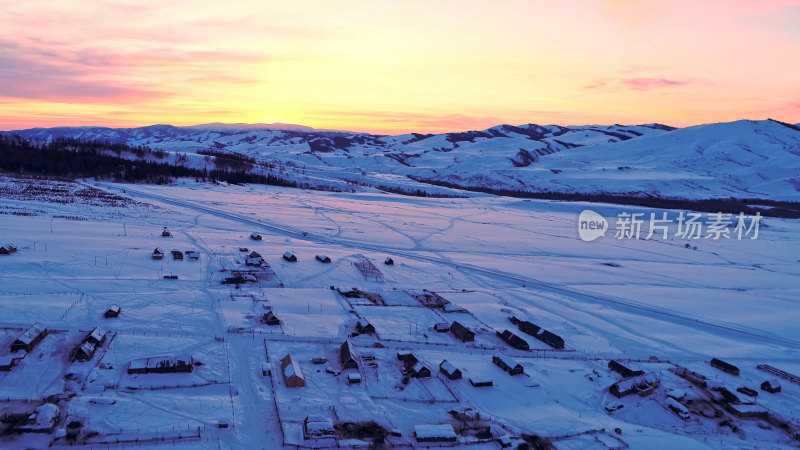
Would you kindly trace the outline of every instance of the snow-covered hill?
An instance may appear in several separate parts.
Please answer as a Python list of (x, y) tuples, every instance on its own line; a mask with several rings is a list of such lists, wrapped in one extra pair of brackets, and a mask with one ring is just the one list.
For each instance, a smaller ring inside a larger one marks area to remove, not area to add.
[(331, 131), (319, 131), (295, 125), (210, 124), (187, 127), (164, 125), (125, 129), (93, 127), (34, 129), (10, 132), (29, 138), (48, 140), (65, 137), (143, 145), (174, 152), (191, 153), (210, 148), (247, 154), (265, 162), (275, 162), (294, 169), (299, 181), (320, 185), (346, 181), (372, 185), (414, 186), (407, 176), (453, 183), (464, 186), (539, 191), (636, 194), (694, 198), (728, 197), (800, 200), (800, 127), (770, 120), (712, 124), (679, 129), (657, 124), (629, 126), (500, 125), (481, 131), (438, 134), (410, 134), (391, 136)]

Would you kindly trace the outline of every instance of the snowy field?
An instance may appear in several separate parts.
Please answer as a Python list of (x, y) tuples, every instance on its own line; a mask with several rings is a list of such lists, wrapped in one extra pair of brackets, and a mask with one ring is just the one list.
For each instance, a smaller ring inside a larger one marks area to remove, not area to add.
[[(611, 220), (621, 212), (652, 212), (644, 208), (488, 197), (432, 199), (368, 193), (342, 194), (256, 186), (226, 186), (181, 181), (169, 186), (86, 184), (128, 200), (56, 202), (16, 195), (0, 198), (0, 244), (15, 243), (18, 252), (0, 257), (0, 362), (16, 338), (37, 321), (49, 331), (10, 371), (0, 371), (0, 447), (47, 446), (70, 423), (79, 422), (78, 442), (100, 445), (141, 440), (144, 446), (178, 445), (188, 448), (269, 448), (314, 445), (303, 434), (305, 417), (330, 419), (340, 446), (369, 445), (376, 436), (352, 432), (353, 425), (373, 422), (385, 432), (396, 430), (385, 442), (425, 447), (414, 439), (414, 425), (452, 424), (460, 444), (475, 448), (500, 448), (494, 437), (478, 431), (492, 427), (512, 437), (537, 435), (559, 448), (733, 448), (746, 447), (797, 448), (791, 434), (800, 429), (800, 385), (781, 378), (782, 392), (773, 395), (758, 388), (763, 381), (777, 377), (755, 367), (764, 363), (800, 375), (800, 263), (798, 253), (799, 221), (762, 218), (758, 240), (686, 240), (679, 239), (619, 240), (610, 235), (591, 243), (578, 239), (577, 222), (580, 211), (591, 208)], [(711, 402), (709, 392), (670, 372), (680, 366), (701, 374), (714, 386), (753, 388), (760, 393), (754, 402), (791, 425), (788, 431), (763, 418), (742, 418)], [(608, 368), (609, 359), (621, 359), (661, 377), (650, 396), (629, 395), (617, 400), (607, 389), (623, 377)], [(57, 403), (60, 413), (52, 428), (40, 433), (13, 433), (11, 427), (43, 402)], [(194, 364), (190, 373), (127, 373), (132, 361), (164, 357), (191, 357)], [(564, 338), (565, 349), (557, 349), (518, 330), (511, 317), (529, 321)], [(71, 361), (70, 355), (95, 326), (105, 330), (105, 341), (86, 362)], [(432, 373), (430, 378), (406, 378), (396, 352), (411, 351)], [(288, 387), (280, 361), (290, 353), (303, 374), (305, 387)], [(473, 342), (462, 342), (453, 333), (433, 331), (436, 324), (459, 321), (476, 334)], [(687, 391), (688, 421), (668, 408), (669, 390)], [(519, 363), (525, 373), (511, 376), (491, 361), (497, 351)], [(349, 337), (358, 368), (342, 370), (339, 346)], [(526, 340), (531, 350), (514, 349), (496, 335), (507, 328)], [(742, 374), (730, 375), (708, 365), (715, 357), (736, 365)], [(436, 291), (448, 304), (427, 306), (413, 295)], [(247, 267), (242, 247), (262, 254), (265, 267)], [(438, 369), (444, 359), (463, 372), (462, 379), (448, 379)], [(364, 277), (356, 265), (366, 257), (381, 274)], [(244, 284), (221, 284), (236, 271), (254, 276)], [(375, 327), (375, 334), (356, 335), (356, 322), (363, 318)], [(199, 258), (175, 260), (172, 251), (194, 250)], [(111, 305), (122, 307), (118, 318), (103, 317)], [(260, 319), (270, 310), (280, 322), (271, 326)], [(492, 380), (494, 386), (474, 387), (468, 379)], [(469, 411), (470, 420), (457, 420), (449, 411)], [(166, 253), (161, 260), (151, 257), (156, 246)], [(318, 253), (332, 258), (328, 265), (314, 259)], [(361, 381), (351, 385), (346, 377), (357, 372)], [(287, 250), (298, 257), (295, 263), (282, 258)], [(345, 297), (353, 287), (368, 295)], [(605, 408), (616, 401), (624, 407), (611, 412)]]

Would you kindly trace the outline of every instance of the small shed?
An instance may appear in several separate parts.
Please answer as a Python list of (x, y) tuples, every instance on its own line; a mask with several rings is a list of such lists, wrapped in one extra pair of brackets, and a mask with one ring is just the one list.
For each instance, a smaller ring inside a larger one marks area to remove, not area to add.
[(738, 367), (726, 362), (716, 358), (713, 358), (710, 362), (711, 366), (732, 375), (739, 375), (740, 371)]
[(450, 330), (456, 337), (464, 342), (470, 342), (474, 341), (475, 337), (475, 333), (463, 325), (456, 321), (450, 325)]
[(374, 326), (365, 319), (361, 317), (357, 322), (356, 329), (359, 333), (364, 334), (374, 334), (376, 330), (375, 330)]
[(281, 361), (282, 374), (287, 387), (293, 388), (298, 387), (305, 387), (305, 379), (299, 365), (290, 354), (287, 354)]
[(460, 369), (456, 368), (453, 364), (446, 360), (443, 360), (440, 364), (439, 368), (440, 372), (448, 378), (452, 380), (461, 379), (462, 377), (462, 373)]
[(251, 240), (260, 241), (263, 239), (261, 235), (258, 233), (255, 232), (250, 235)]
[(781, 385), (777, 379), (773, 379), (765, 381), (761, 384), (761, 389), (770, 393), (776, 393), (781, 392)]
[(28, 329), (15, 340), (11, 343), (10, 350), (12, 352), (22, 350), (29, 353), (47, 334), (47, 329), (39, 323), (37, 322)]
[(160, 260), (163, 259), (164, 254), (158, 247), (153, 251), (152, 256), (152, 258), (156, 260)]
[(315, 258), (316, 260), (322, 263), (331, 263), (331, 258), (325, 255), (321, 255), (319, 254), (315, 256)]
[(493, 363), (507, 372), (511, 375), (516, 375), (524, 373), (524, 368), (518, 363), (514, 360), (507, 356), (499, 353), (496, 353), (492, 359)]
[(280, 321), (271, 309), (262, 316), (262, 322), (267, 325), (271, 326), (275, 326), (280, 325)]
[(167, 227), (165, 226), (161, 234), (162, 237), (171, 237), (171, 234)]
[(471, 377), (470, 379), (469, 377), (470, 384), (474, 387), (489, 387), (493, 386), (493, 382), (491, 379), (479, 377)]
[(351, 343), (346, 339), (340, 347), (340, 358), (339, 358), (342, 369), (358, 369), (358, 363), (355, 355), (352, 351)]
[(288, 262), (297, 262), (297, 257), (291, 252), (288, 251), (283, 254), (282, 258)]
[(418, 442), (454, 442), (457, 440), (457, 436), (451, 425), (447, 424), (443, 424), (439, 425), (414, 425), (414, 433), (415, 437)]
[(186, 257), (190, 260), (195, 260), (193, 261), (199, 260), (200, 255), (194, 250), (188, 250), (184, 252)]
[(121, 308), (120, 307), (116, 305), (112, 305), (105, 311), (104, 316), (106, 318), (118, 318), (121, 312)]
[(384, 262), (385, 265), (393, 265), (394, 263), (393, 259), (391, 257), (387, 257)]
[(20, 358), (10, 355), (4, 355), (0, 357), (0, 371), (11, 371), (17, 363)]
[(172, 250), (171, 253), (174, 260), (183, 260), (184, 258), (183, 252), (178, 250)]
[(360, 373), (354, 371), (352, 372), (348, 372), (347, 375), (347, 380), (349, 384), (357, 384), (361, 383), (362, 379)]
[(17, 248), (13, 245), (11, 244), (6, 244), (8, 245), (0, 246), (0, 255), (8, 255), (16, 252)]

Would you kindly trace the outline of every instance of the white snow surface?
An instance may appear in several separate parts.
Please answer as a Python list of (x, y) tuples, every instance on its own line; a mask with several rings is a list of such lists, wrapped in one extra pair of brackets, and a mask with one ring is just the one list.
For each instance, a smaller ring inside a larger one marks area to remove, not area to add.
[[(144, 447), (229, 448), (272, 448), (310, 444), (303, 436), (303, 419), (316, 416), (336, 424), (372, 421), (412, 442), (416, 425), (452, 425), (467, 448), (500, 448), (494, 441), (476, 442), (447, 411), (470, 409), (511, 435), (534, 434), (551, 439), (557, 448), (599, 448), (624, 444), (632, 448), (794, 448), (797, 444), (787, 433), (754, 420), (734, 418), (737, 433), (698, 413), (699, 401), (688, 407), (692, 419), (684, 421), (667, 407), (668, 391), (683, 390), (690, 399), (702, 399), (700, 390), (668, 370), (681, 365), (725, 386), (755, 388), (773, 376), (755, 368), (762, 363), (800, 374), (800, 276), (797, 250), (800, 220), (763, 218), (758, 240), (699, 240), (689, 249), (681, 239), (580, 241), (577, 235), (577, 214), (589, 207), (610, 218), (622, 211), (650, 213), (646, 208), (481, 197), (452, 199), (415, 198), (382, 193), (330, 193), (260, 186), (222, 186), (183, 180), (166, 186), (87, 183), (70, 189), (93, 187), (136, 201), (111, 205), (77, 198), (73, 204), (13, 194), (0, 198), (0, 241), (15, 243), (20, 251), (0, 258), (0, 357), (23, 330), (38, 321), (51, 332), (9, 372), (0, 372), (0, 413), (30, 414), (49, 397), (62, 411), (58, 428), (79, 420), (96, 444), (137, 438)], [(606, 390), (621, 377), (607, 367), (609, 359), (631, 360), (645, 371), (659, 373), (661, 384), (650, 397), (628, 396), (618, 400)], [(511, 349), (495, 335), (505, 328), (517, 332), (509, 316), (531, 321), (565, 338), (566, 348), (560, 352), (520, 332), (533, 348), (528, 352)], [(189, 355), (199, 364), (192, 373), (131, 375), (125, 369), (136, 358)], [(782, 380), (780, 394), (759, 393), (757, 404), (787, 419), (800, 417), (800, 385)], [(234, 270), (248, 270), (241, 247), (260, 253), (271, 269), (238, 288), (220, 282)], [(95, 326), (108, 330), (107, 340), (88, 362), (71, 362), (68, 355)], [(362, 317), (376, 327), (376, 334), (350, 337), (359, 368), (341, 370), (338, 351)], [(404, 380), (396, 352), (408, 349), (433, 372), (430, 378)], [(55, 435), (27, 433), (0, 435), (0, 448), (46, 447)], [(305, 387), (287, 388), (281, 374), (280, 358), (291, 353), (306, 381)], [(433, 331), (435, 323), (459, 321), (476, 332), (475, 342), (463, 343), (451, 334)], [(524, 366), (524, 375), (511, 376), (491, 362), (498, 351)], [(443, 309), (423, 307), (412, 295), (434, 290), (450, 303)], [(365, 278), (354, 265), (363, 254), (383, 273), (383, 281)], [(733, 376), (708, 366), (713, 356), (739, 366), (742, 375)], [(366, 298), (346, 298), (331, 287), (347, 291), (353, 288), (381, 296), (382, 304)], [(463, 372), (461, 380), (449, 380), (438, 371), (444, 359)], [(173, 260), (169, 250), (197, 250), (200, 260)], [(258, 321), (270, 309), (282, 323), (270, 326)], [(105, 310), (114, 303), (122, 308), (119, 318), (103, 319)], [(338, 435), (340, 445), (361, 445), (365, 439)], [(472, 387), (469, 378), (493, 380), (493, 387)], [(608, 413), (603, 406), (617, 400), (624, 408)], [(163, 261), (150, 258), (155, 246), (166, 252)], [(359, 373), (362, 382), (348, 385), (348, 373)], [(315, 261), (316, 253), (331, 256), (330, 265)], [(297, 263), (281, 259), (287, 250), (298, 256)], [(25, 182), (4, 176), (3, 187)], [(673, 136), (681, 130), (647, 138), (654, 140)], [(263, 241), (249, 239), (252, 232), (261, 233)], [(381, 264), (388, 255), (395, 260), (392, 266)], [(173, 237), (160, 237), (165, 225)]]

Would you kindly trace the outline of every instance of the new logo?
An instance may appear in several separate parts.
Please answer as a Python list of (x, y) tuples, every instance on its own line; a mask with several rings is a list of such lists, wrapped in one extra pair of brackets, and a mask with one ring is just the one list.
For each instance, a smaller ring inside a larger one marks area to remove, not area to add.
[(579, 214), (578, 229), (579, 237), (584, 241), (592, 241), (604, 236), (608, 228), (608, 222), (603, 216), (591, 210), (584, 210)]

